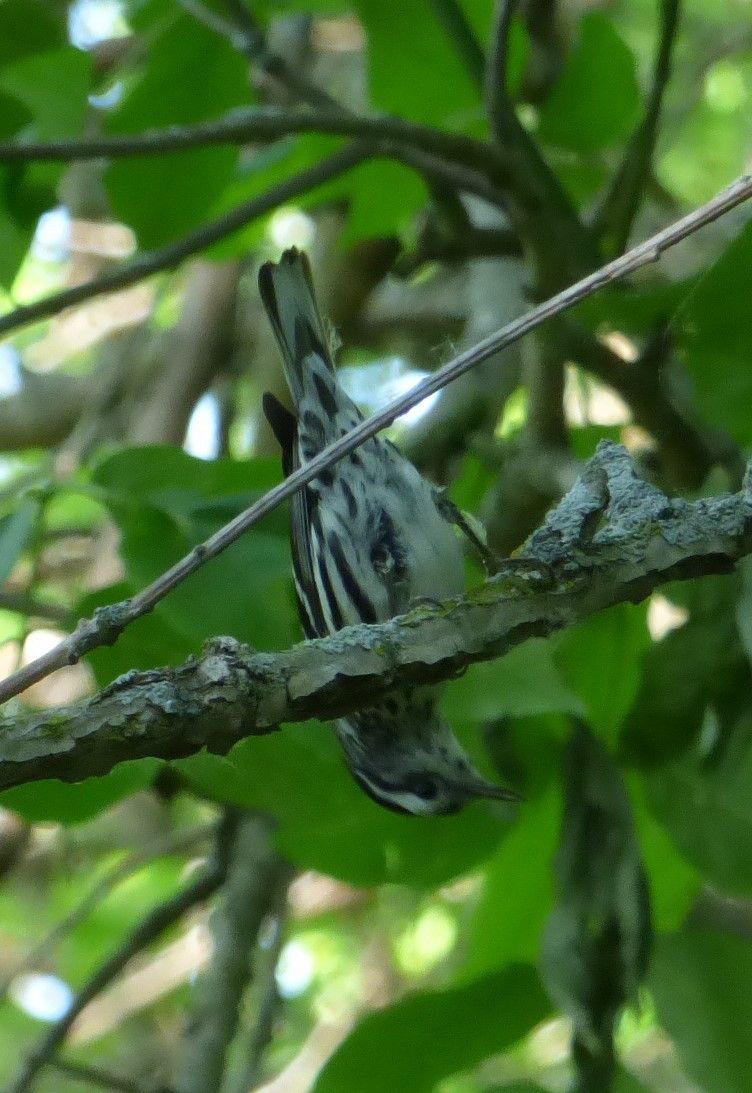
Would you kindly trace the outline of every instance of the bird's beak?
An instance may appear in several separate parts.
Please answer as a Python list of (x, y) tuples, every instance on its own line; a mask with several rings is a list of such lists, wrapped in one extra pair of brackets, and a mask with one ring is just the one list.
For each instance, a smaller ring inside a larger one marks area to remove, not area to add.
[(475, 797), (494, 800), (513, 802), (519, 802), (525, 800), (520, 794), (487, 780), (481, 776), (479, 774), (466, 783), (463, 783), (463, 787), (471, 794)]

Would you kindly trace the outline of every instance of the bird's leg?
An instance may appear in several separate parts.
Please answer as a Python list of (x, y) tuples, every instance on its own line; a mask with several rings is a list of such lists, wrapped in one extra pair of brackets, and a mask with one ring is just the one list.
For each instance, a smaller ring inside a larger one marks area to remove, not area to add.
[(486, 574), (490, 576), (497, 572), (502, 561), (488, 546), (485, 529), (479, 520), (470, 514), (463, 511), (449, 498), (445, 491), (437, 490), (435, 495), (437, 507), (441, 515), (451, 524), (458, 528), (468, 540), (479, 556)]

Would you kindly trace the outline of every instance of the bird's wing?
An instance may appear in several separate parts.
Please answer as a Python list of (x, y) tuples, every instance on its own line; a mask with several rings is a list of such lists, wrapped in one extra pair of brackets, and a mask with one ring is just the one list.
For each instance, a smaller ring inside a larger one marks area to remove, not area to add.
[[(305, 487), (293, 495), (290, 504), (290, 529), (291, 549), (300, 617), (307, 639), (328, 634), (329, 630), (325, 620), (314, 574), (315, 561), (311, 536), (311, 522), (318, 499), (314, 492)], [(282, 451), (283, 472), (287, 478), (299, 466), (296, 417), (271, 393), (265, 392), (263, 396), (263, 410)]]

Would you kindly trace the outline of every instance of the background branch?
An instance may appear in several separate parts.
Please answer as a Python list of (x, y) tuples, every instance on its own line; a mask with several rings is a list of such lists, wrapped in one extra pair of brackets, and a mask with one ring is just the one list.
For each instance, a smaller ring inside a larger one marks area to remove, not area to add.
[(495, 13), (486, 73), (486, 95), (488, 116), (497, 141), (502, 145), (513, 136), (517, 121), (514, 111), (514, 106), (509, 97), (507, 83), (507, 65), (511, 22), (516, 6), (516, 0), (498, 0)]
[(253, 973), (252, 955), (264, 918), (268, 914), (280, 871), (287, 872), (287, 867), (272, 848), (269, 822), (250, 813), (238, 813), (233, 818), (228, 870), (221, 898), (214, 909), (211, 919), (213, 950), (210, 962), (196, 985), (191, 1012), (183, 1040), (179, 1072), (175, 1083), (177, 1093), (216, 1093), (221, 1088), (228, 1048), (235, 1034), (241, 998)]
[(232, 1076), (225, 1084), (226, 1093), (248, 1093), (262, 1081), (264, 1056), (267, 1048), (272, 1040), (275, 1021), (281, 1002), (276, 976), (277, 967), (285, 936), (285, 927), (288, 915), (288, 892), (291, 879), (291, 869), (280, 873), (274, 890), (271, 894), (270, 915), (273, 938), (264, 956), (264, 966), (262, 970), (263, 982), (255, 1017), (248, 1039), (246, 1056), (237, 1074)]
[(478, 88), (483, 90), (486, 63), (483, 49), (463, 9), (459, 0), (431, 0), (431, 7), (453, 44), (469, 75)]
[(644, 117), (632, 136), (596, 219), (595, 227), (601, 240), (605, 253), (609, 255), (621, 253), (626, 246), (650, 175), (664, 93), (670, 77), (672, 53), (678, 28), (680, 12), (680, 0), (661, 0), (661, 24), (652, 83), (648, 98)]
[[(731, 469), (736, 480), (740, 479), (743, 466), (738, 448), (728, 438), (693, 419), (689, 407), (681, 407), (669, 393), (663, 369), (652, 361), (649, 367), (640, 366), (640, 361), (629, 363), (575, 321), (564, 321), (556, 324), (555, 336), (567, 356), (620, 394), (632, 409), (635, 421), (649, 432), (660, 444), (667, 480), (671, 483), (698, 488), (716, 463), (721, 463)], [(646, 361), (655, 354), (656, 347), (648, 345), (645, 352)], [(671, 348), (664, 345), (662, 350), (668, 354)]]
[(314, 133), (376, 141), (386, 141), (427, 152), (452, 162), (482, 171), (493, 168), (495, 178), (503, 168), (503, 158), (482, 141), (457, 133), (452, 133), (393, 116), (362, 116), (329, 106), (313, 111), (306, 108), (283, 110), (273, 107), (241, 108), (216, 121), (188, 126), (174, 126), (133, 135), (20, 143), (0, 141), (0, 163), (67, 162), (90, 159), (161, 155), (216, 145), (266, 143), (288, 136)]
[(0, 399), (0, 450), (13, 451), (33, 447), (51, 447), (65, 438), (78, 420), (86, 403), (87, 383), (79, 377), (58, 373), (39, 374), (21, 366), (19, 370), (19, 386), (18, 391)]

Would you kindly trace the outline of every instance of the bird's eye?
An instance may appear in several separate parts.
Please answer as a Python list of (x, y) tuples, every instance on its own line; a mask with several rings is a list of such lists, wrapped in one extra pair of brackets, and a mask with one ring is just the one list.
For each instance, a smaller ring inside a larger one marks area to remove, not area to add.
[(383, 575), (388, 572), (394, 567), (394, 560), (391, 554), (384, 546), (376, 545), (371, 552), (371, 562), (375, 570)]
[(432, 801), (436, 799), (439, 794), (439, 785), (437, 781), (429, 776), (420, 774), (410, 777), (404, 785), (404, 789), (425, 801)]

